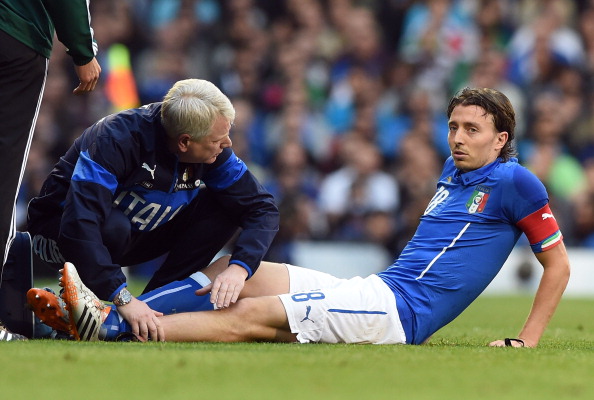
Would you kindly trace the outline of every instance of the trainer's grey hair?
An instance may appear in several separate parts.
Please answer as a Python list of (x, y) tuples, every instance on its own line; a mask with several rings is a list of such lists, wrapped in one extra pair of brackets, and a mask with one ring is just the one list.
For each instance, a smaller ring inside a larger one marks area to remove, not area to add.
[(177, 81), (164, 97), (161, 113), (162, 123), (168, 135), (173, 138), (185, 133), (189, 135), (194, 141), (198, 141), (209, 133), (217, 117), (222, 116), (232, 124), (235, 118), (235, 110), (229, 98), (225, 95), (211, 82), (199, 79), (188, 79)]

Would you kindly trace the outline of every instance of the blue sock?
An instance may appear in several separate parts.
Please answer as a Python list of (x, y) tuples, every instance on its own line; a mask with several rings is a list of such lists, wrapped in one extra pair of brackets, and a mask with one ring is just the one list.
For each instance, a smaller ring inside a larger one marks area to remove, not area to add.
[[(148, 304), (151, 309), (167, 314), (171, 314), (183, 312), (213, 310), (214, 306), (210, 301), (210, 295), (196, 296), (195, 291), (202, 288), (210, 283), (209, 278), (201, 272), (196, 272), (189, 277), (181, 281), (175, 281), (142, 295), (137, 298)], [(132, 331), (129, 324), (121, 317), (114, 306), (106, 319), (103, 323), (101, 329), (101, 335), (104, 340), (114, 340), (120, 333)]]

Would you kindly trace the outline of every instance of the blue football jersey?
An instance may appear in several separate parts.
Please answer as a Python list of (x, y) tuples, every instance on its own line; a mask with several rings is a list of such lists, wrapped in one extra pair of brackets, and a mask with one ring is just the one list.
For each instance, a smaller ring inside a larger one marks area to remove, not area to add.
[(542, 251), (546, 245), (552, 247), (562, 238), (554, 218), (544, 218), (550, 214), (547, 194), (543, 184), (514, 158), (507, 162), (496, 161), (477, 170), (463, 173), (458, 170), (450, 157), (446, 162), (438, 183), (436, 192), (426, 209), (415, 234), (396, 261), (386, 270), (378, 274), (394, 292), (407, 337), (407, 343), (421, 344), (435, 332), (458, 316), (489, 284), (500, 270), (526, 226), (538, 225), (542, 214), (542, 227), (533, 230), (539, 233), (527, 235), (535, 251)]

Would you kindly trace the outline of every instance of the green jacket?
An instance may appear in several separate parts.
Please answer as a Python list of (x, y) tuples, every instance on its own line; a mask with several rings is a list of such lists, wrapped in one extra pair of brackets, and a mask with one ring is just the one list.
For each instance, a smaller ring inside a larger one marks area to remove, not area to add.
[(50, 58), (53, 43), (54, 29), (57, 33), (58, 40), (66, 46), (67, 52), (72, 58), (76, 65), (84, 65), (91, 61), (97, 52), (97, 46), (93, 38), (93, 31), (90, 25), (90, 16), (87, 0), (0, 0), (0, 29), (34, 50), (46, 58)]

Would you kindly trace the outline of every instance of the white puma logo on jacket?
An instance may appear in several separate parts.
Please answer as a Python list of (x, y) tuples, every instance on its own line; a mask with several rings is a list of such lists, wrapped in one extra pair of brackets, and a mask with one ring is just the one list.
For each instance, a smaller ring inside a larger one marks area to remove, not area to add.
[(143, 163), (142, 168), (143, 168), (150, 172), (151, 174), (152, 179), (156, 178), (155, 177), (154, 174), (156, 169), (156, 165), (151, 169), (149, 165), (147, 163)]

